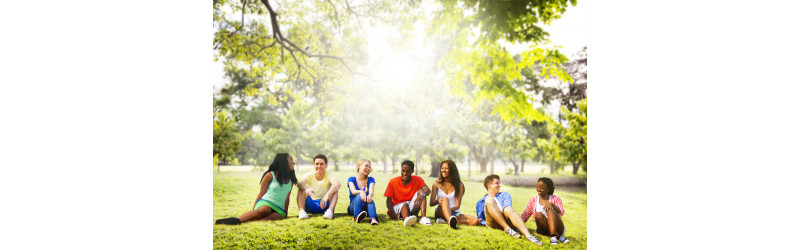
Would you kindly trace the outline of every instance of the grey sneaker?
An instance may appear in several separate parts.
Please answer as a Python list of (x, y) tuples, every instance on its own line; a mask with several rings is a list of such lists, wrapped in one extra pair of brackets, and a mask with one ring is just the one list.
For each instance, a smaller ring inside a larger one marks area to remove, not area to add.
[(535, 236), (532, 235), (528, 237), (528, 240), (534, 244), (539, 245), (537, 246), (542, 246), (542, 242), (535, 237)]
[(563, 243), (567, 243), (570, 241), (563, 236), (560, 236), (559, 239), (558, 239), (560, 243), (565, 244)]
[(559, 243), (558, 239), (554, 236), (550, 237), (550, 243), (553, 245), (558, 245)]
[(448, 223), (448, 222), (441, 218), (437, 218), (436, 221), (436, 223), (440, 224), (444, 224)]
[(510, 228), (506, 230), (505, 229), (505, 233), (514, 238), (520, 238), (520, 236), (517, 232)]

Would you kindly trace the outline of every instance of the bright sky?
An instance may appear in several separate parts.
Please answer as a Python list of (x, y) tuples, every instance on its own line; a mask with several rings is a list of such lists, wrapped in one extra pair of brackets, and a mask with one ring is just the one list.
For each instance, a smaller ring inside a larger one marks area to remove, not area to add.
[[(550, 39), (554, 45), (562, 46), (561, 52), (572, 59), (575, 53), (583, 47), (588, 45), (586, 34), (586, 16), (585, 7), (579, 3), (577, 6), (569, 6), (567, 10), (560, 19), (553, 21), (550, 27), (544, 27), (550, 34)], [(384, 79), (389, 78), (392, 85), (403, 82), (401, 77), (388, 76), (393, 72), (398, 72), (399, 68), (419, 67), (419, 56), (429, 53), (424, 47), (420, 49), (414, 49), (420, 53), (409, 54), (408, 52), (392, 53), (389, 55), (377, 55), (373, 57), (377, 59), (382, 58), (388, 62), (377, 62), (392, 67), (380, 67), (377, 72), (380, 76), (373, 78)], [(368, 39), (368, 48), (372, 55), (374, 51), (380, 51), (386, 49), (388, 45), (387, 40), (392, 40), (392, 33), (384, 29), (379, 29), (375, 32), (370, 33), (375, 35)], [(224, 83), (222, 62), (214, 62), (216, 70), (213, 74), (215, 78), (220, 80), (215, 82), (214, 87), (215, 91), (219, 89)], [(528, 48), (530, 44), (509, 44), (505, 46), (514, 54), (522, 52)], [(419, 40), (412, 43), (418, 47), (423, 43)]]

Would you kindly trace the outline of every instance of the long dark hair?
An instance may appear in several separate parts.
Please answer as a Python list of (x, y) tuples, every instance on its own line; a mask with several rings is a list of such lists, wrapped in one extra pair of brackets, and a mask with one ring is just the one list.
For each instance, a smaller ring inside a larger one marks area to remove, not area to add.
[[(446, 181), (448, 182), (453, 186), (454, 186), (456, 192), (454, 197), (458, 197), (460, 193), (460, 189), (463, 185), (462, 180), (461, 182), (459, 171), (454, 161), (453, 161), (449, 159), (442, 162), (440, 165), (447, 163), (449, 170), (449, 179)], [(441, 184), (444, 179), (440, 173), (440, 175), (438, 180)]]
[(280, 185), (290, 181), (294, 184), (298, 183), (295, 173), (295, 171), (290, 169), (288, 160), (289, 154), (287, 153), (278, 153), (275, 157), (273, 162), (270, 165), (267, 171), (263, 174), (261, 179), (260, 184), (266, 174), (273, 171), (277, 173), (272, 177), (276, 178)]

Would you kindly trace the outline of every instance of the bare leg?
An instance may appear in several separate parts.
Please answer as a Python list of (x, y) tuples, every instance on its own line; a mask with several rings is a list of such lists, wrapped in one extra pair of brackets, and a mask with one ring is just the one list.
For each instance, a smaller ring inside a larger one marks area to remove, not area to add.
[(474, 226), (480, 225), (477, 217), (461, 214), (457, 216), (457, 224), (460, 224)]
[(400, 213), (401, 217), (402, 220), (408, 217), (410, 213), (409, 209), (408, 204), (404, 203), (402, 206)]
[(271, 221), (276, 220), (280, 220), (284, 218), (279, 214), (280, 213), (274, 212), (262, 219), (260, 220)]
[(421, 215), (419, 216), (424, 217), (426, 216), (426, 207), (427, 207), (425, 203), (425, 198), (424, 201), (420, 206), (421, 208)]
[(297, 197), (297, 204), (300, 212), (301, 211), (305, 211), (305, 203), (307, 198), (307, 194), (304, 192), (298, 192)]
[[(497, 202), (491, 198), (487, 198), (485, 201), (485, 214), (493, 220), (493, 222), (498, 224), (504, 231), (510, 228), (506, 221), (503, 214), (498, 207)], [(488, 225), (489, 227), (489, 222)]]
[(338, 192), (335, 192), (332, 197), (328, 202), (331, 204), (329, 206), (328, 204), (328, 209), (332, 211), (333, 213), (335, 210), (335, 209), (338, 199)]
[(548, 227), (552, 234), (555, 234), (557, 238), (561, 236), (564, 231), (564, 225), (562, 219), (561, 221), (561, 216), (558, 214), (552, 209), (551, 208), (548, 212), (548, 217), (547, 221), (549, 227)]
[(521, 216), (511, 207), (505, 207), (503, 213), (512, 223), (520, 232), (524, 234), (527, 239), (531, 235), (528, 229), (523, 221)]
[(548, 228), (550, 232), (551, 236), (555, 234), (558, 238), (559, 234), (556, 229), (556, 224), (555, 220), (556, 216), (555, 211), (552, 209), (547, 209), (548, 216), (547, 220), (548, 224)]
[(547, 219), (546, 218), (541, 212), (536, 212), (534, 216), (534, 219), (537, 226), (537, 233), (543, 235), (550, 235), (550, 233)]
[[(263, 219), (273, 213), (272, 208), (268, 206), (265, 205), (258, 208), (259, 209), (248, 211), (237, 218), (243, 223), (251, 221)], [(278, 214), (277, 212), (274, 214)]]
[[(440, 210), (440, 215), (444, 216), (442, 218), (446, 220), (447, 220), (451, 217), (451, 213), (449, 201), (448, 199), (444, 199), (441, 203), (440, 201), (440, 207), (439, 205), (438, 210)], [(435, 211), (435, 215), (436, 217), (436, 213)]]

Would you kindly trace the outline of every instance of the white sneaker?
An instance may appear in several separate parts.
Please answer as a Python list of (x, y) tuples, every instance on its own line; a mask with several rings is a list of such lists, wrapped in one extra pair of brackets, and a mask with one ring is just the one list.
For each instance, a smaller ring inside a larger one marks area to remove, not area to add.
[(328, 219), (332, 219), (333, 215), (333, 212), (330, 210), (326, 210), (325, 214), (324, 212), (323, 218)]
[(420, 222), (420, 224), (428, 226), (431, 226), (432, 224), (429, 218), (426, 217), (422, 217), (419, 222)]
[(448, 222), (441, 218), (437, 218), (436, 221), (436, 223), (440, 224), (444, 224), (448, 223)]
[(410, 227), (417, 223), (417, 217), (413, 215), (404, 219), (403, 225), (406, 227)]
[(298, 218), (299, 220), (308, 219), (309, 217), (307, 213), (303, 210), (300, 210), (299, 213)]

